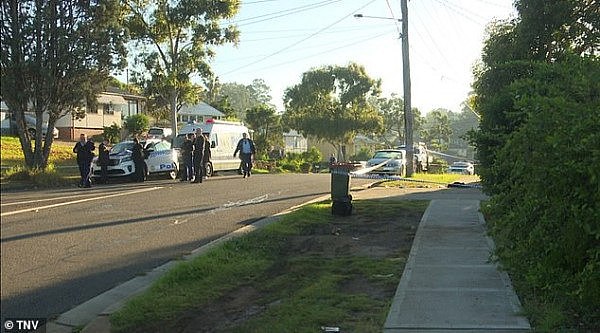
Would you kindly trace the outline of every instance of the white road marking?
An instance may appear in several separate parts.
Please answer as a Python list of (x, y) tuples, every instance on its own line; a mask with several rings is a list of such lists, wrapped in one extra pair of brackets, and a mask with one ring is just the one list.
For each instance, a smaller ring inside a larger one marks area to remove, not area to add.
[(151, 188), (146, 188), (129, 191), (121, 193), (114, 194), (83, 199), (54, 204), (45, 206), (36, 207), (14, 211), (2, 213), (1, 212), (0, 217), (35, 211), (38, 212), (39, 210), (53, 208), (68, 205), (97, 200), (133, 194), (146, 192), (156, 190), (163, 187), (153, 187)]
[[(4, 203), (0, 204), (2, 207), (6, 206), (19, 205), (32, 203), (48, 201), (52, 201), (65, 199), (81, 197), (82, 195), (72, 195), (70, 196), (66, 196), (49, 198), (32, 200), (25, 201), (21, 201), (8, 203)], [(82, 196), (90, 196), (97, 195), (96, 193), (87, 193)]]

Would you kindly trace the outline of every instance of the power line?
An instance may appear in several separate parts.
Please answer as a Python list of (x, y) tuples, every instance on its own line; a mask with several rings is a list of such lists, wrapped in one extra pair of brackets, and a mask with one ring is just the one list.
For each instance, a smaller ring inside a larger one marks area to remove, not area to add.
[[(255, 70), (243, 72), (241, 73), (251, 73), (256, 71), (260, 71), (282, 66), (286, 65), (318, 56), (336, 51), (363, 43), (372, 40), (373, 40), (389, 34), (393, 31), (386, 31), (386, 32), (372, 36), (346, 44), (317, 53), (305, 56), (291, 60), (287, 60), (287, 61), (274, 64), (271, 64), (267, 67), (258, 68)], [(230, 73), (226, 73), (222, 75), (226, 75)]]
[[(326, 0), (320, 2), (279, 11), (248, 18), (242, 19), (235, 21), (231, 22), (231, 24), (237, 24), (237, 26), (245, 26), (260, 23), (274, 19), (298, 13), (322, 7), (341, 1), (342, 0)], [(240, 24), (238, 23), (250, 21), (252, 22)]]
[(243, 68), (254, 65), (274, 56), (283, 52), (317, 35), (335, 25), (367, 6), (376, 1), (377, 0), (370, 0), (365, 4), (357, 9), (353, 11), (339, 19), (329, 25), (302, 39), (289, 45), (278, 50), (258, 60), (245, 65), (241, 66), (222, 74), (223, 75), (227, 75), (237, 71)]
[(398, 24), (398, 20), (396, 20), (394, 13), (391, 6), (389, 2), (389, 0), (386, 0), (386, 3), (389, 10), (392, 18), (394, 19), (394, 23), (395, 25), (399, 36), (402, 36), (402, 33), (400, 28)]

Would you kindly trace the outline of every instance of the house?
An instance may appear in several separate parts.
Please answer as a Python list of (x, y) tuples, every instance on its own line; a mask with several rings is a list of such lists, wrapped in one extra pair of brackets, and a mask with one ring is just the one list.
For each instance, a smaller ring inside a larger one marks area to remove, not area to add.
[(63, 140), (74, 140), (78, 138), (80, 134), (84, 133), (90, 136), (101, 134), (103, 133), (103, 128), (115, 124), (122, 128), (122, 120), (128, 116), (144, 112), (146, 101), (145, 97), (133, 94), (116, 87), (108, 87), (105, 91), (99, 94), (97, 98), (97, 102), (95, 107), (86, 107), (85, 114), (85, 118), (77, 119), (69, 113), (57, 121), (55, 127), (59, 129), (59, 138)]
[[(58, 140), (72, 141), (78, 139), (79, 135), (83, 133), (91, 136), (103, 133), (103, 128), (115, 124), (122, 128), (122, 121), (125, 117), (143, 112), (145, 107), (146, 97), (133, 94), (115, 87), (109, 87), (103, 92), (98, 94), (95, 107), (85, 107), (85, 116), (80, 119), (76, 119), (70, 112), (56, 121), (55, 128), (59, 130)], [(2, 101), (1, 108), (2, 134), (14, 134), (14, 130), (11, 126), (11, 112)], [(48, 116), (44, 115), (44, 122), (47, 123)], [(29, 114), (35, 117), (34, 113)]]
[(309, 147), (316, 147), (321, 152), (324, 159), (326, 159), (333, 154), (338, 161), (346, 161), (350, 160), (363, 149), (372, 152), (378, 149), (384, 148), (383, 144), (370, 138), (361, 134), (355, 136), (352, 142), (344, 145), (341, 145), (338, 150), (330, 143), (322, 140), (310, 139), (308, 143)]
[(183, 105), (178, 112), (178, 122), (183, 123), (195, 122), (202, 123), (209, 119), (221, 120), (226, 115), (208, 104), (203, 102), (199, 102), (198, 104), (192, 105)]
[(288, 132), (283, 134), (284, 142), (284, 153), (300, 153), (308, 151), (308, 142), (306, 138), (305, 138), (295, 130), (291, 130)]

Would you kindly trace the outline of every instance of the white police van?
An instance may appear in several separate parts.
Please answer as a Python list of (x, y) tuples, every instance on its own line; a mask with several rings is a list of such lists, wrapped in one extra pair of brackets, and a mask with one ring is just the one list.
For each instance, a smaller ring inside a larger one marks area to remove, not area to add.
[[(208, 133), (209, 141), (211, 145), (211, 159), (206, 167), (207, 171), (206, 176), (209, 177), (218, 171), (235, 170), (240, 170), (240, 159), (237, 157), (232, 157), (238, 142), (243, 137), (242, 134), (247, 132), (250, 136), (250, 130), (240, 122), (233, 122), (209, 119), (204, 123), (188, 123), (181, 128), (178, 134), (173, 140), (172, 147), (178, 154), (187, 134), (195, 133), (198, 128), (204, 133)], [(182, 157), (178, 164), (182, 165)]]
[[(144, 147), (145, 161), (145, 175), (162, 174), (168, 175), (171, 179), (175, 179), (177, 175), (178, 165), (176, 156), (171, 148), (171, 144), (169, 141), (157, 139), (150, 139), (146, 140), (140, 140), (140, 144)], [(108, 177), (133, 177), (135, 172), (135, 166), (132, 159), (132, 150), (134, 143), (133, 141), (123, 141), (113, 146), (110, 150), (109, 156)], [(98, 157), (95, 157), (92, 162), (91, 174), (93, 178), (99, 178), (101, 175), (101, 170), (98, 164)]]

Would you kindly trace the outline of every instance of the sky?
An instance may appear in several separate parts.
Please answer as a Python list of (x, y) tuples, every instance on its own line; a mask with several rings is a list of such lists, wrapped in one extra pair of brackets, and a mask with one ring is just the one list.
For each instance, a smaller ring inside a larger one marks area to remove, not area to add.
[[(238, 15), (226, 23), (237, 24), (240, 34), (238, 46), (228, 45), (215, 47), (216, 55), (210, 64), (221, 83), (232, 82), (248, 85), (255, 79), (263, 79), (271, 89), (272, 102), (279, 111), (283, 111), (282, 99), (286, 88), (300, 83), (302, 74), (313, 68), (329, 65), (345, 66), (352, 62), (363, 65), (370, 77), (382, 80), (382, 96), (403, 95), (401, 42), (400, 37), (401, 23), (389, 18), (401, 19), (400, 0), (242, 0)], [(510, 18), (516, 15), (511, 0), (409, 0), (408, 5), (410, 71), (412, 91), (412, 106), (425, 113), (437, 108), (444, 108), (458, 112), (471, 90), (473, 66), (480, 58), (487, 24), (492, 21)], [(356, 13), (380, 18), (355, 18)]]

